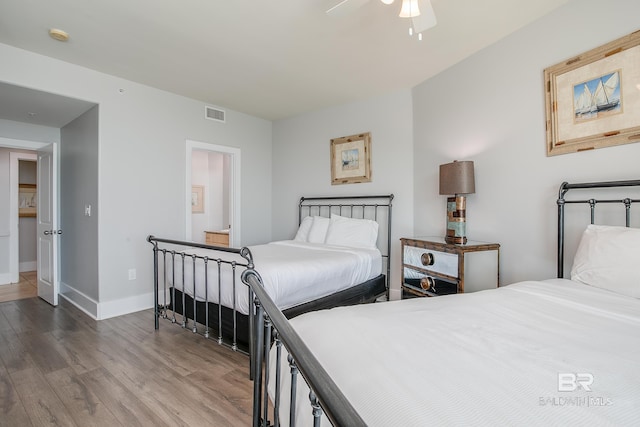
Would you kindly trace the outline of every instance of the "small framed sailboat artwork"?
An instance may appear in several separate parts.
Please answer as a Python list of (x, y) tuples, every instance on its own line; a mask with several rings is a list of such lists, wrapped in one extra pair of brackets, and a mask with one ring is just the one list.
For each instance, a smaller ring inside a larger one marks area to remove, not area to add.
[(331, 139), (330, 145), (331, 167), (331, 185), (371, 182), (371, 132), (365, 132), (360, 134)]
[(37, 211), (37, 189), (35, 184), (19, 184), (19, 190), (18, 194), (19, 200), (19, 217), (36, 217)]
[(640, 109), (640, 66), (640, 30), (587, 52), (544, 70), (546, 107), (546, 143), (548, 156), (582, 151), (635, 142), (640, 142), (640, 117), (637, 113)]

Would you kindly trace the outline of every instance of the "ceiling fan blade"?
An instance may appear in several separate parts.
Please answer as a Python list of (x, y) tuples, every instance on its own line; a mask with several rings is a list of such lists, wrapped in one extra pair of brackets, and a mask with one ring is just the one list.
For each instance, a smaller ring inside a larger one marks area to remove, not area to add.
[(343, 16), (348, 14), (352, 12), (362, 6), (371, 0), (342, 0), (337, 4), (326, 11), (326, 14), (334, 16)]
[(412, 22), (413, 28), (416, 33), (420, 33), (426, 30), (435, 26), (437, 22), (430, 0), (418, 0), (419, 9), (421, 13), (417, 16), (412, 18)]

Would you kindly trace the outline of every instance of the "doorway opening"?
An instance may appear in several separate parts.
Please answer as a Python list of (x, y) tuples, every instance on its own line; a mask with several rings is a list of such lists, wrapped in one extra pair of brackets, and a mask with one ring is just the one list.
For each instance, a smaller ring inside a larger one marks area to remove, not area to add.
[(185, 234), (187, 240), (221, 246), (229, 246), (236, 247), (240, 245), (240, 186), (239, 182), (240, 172), (240, 149), (187, 140), (186, 148), (186, 230)]
[(8, 274), (0, 275), (0, 302), (4, 302), (37, 296), (36, 233), (36, 213), (35, 204), (37, 156), (35, 152), (26, 150), (14, 151), (14, 148), (7, 147), (2, 144), (0, 148), (3, 152), (3, 157), (8, 157), (9, 169), (9, 175), (6, 183), (10, 199), (8, 210), (3, 214), (8, 214), (9, 220), (9, 229), (7, 235), (9, 242), (8, 249), (10, 254), (7, 258), (9, 262)]
[(19, 158), (18, 163), (18, 250), (19, 273), (35, 272), (37, 268), (37, 256), (36, 244), (37, 240), (36, 236), (37, 230), (37, 201), (36, 197), (37, 191), (37, 164), (36, 153), (28, 155), (30, 159)]
[[(38, 188), (44, 184), (47, 188), (55, 184), (47, 176), (39, 176), (38, 169), (38, 151), (49, 145), (44, 143), (0, 137), (0, 149), (8, 159), (9, 167), (7, 180), (4, 185), (8, 185), (9, 199), (9, 205), (6, 212), (9, 220), (9, 228), (5, 234), (7, 239), (0, 239), (0, 251), (8, 251), (8, 266), (2, 269), (8, 274), (0, 274), (0, 301), (7, 301), (30, 297), (38, 295), (38, 231)], [(35, 293), (32, 291), (35, 284)]]

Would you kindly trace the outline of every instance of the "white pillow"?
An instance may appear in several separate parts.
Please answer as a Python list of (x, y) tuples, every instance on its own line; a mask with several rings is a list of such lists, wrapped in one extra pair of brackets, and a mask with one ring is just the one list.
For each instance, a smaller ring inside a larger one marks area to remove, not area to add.
[(306, 216), (302, 221), (295, 236), (294, 240), (297, 241), (307, 242), (308, 240), (309, 233), (313, 223), (313, 218), (310, 216)]
[(311, 243), (324, 243), (327, 232), (329, 225), (330, 219), (325, 217), (317, 216), (313, 216), (313, 222), (308, 235), (307, 241)]
[(376, 248), (378, 232), (378, 223), (372, 220), (364, 219), (355, 219), (332, 214), (326, 238), (325, 243), (330, 244), (344, 246), (364, 248)]
[(577, 250), (571, 272), (571, 279), (592, 286), (609, 290), (624, 295), (640, 299), (640, 229), (611, 226), (589, 225), (584, 232)]

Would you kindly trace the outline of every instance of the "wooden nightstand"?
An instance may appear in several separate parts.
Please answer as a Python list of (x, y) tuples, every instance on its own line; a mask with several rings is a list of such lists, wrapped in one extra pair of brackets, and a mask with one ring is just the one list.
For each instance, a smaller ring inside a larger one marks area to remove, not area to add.
[(412, 238), (401, 238), (402, 262), (402, 299), (420, 296), (433, 296), (469, 292), (499, 287), (499, 244), (474, 241), (469, 241), (465, 244), (450, 244), (445, 242), (444, 238), (436, 237), (416, 237)]

